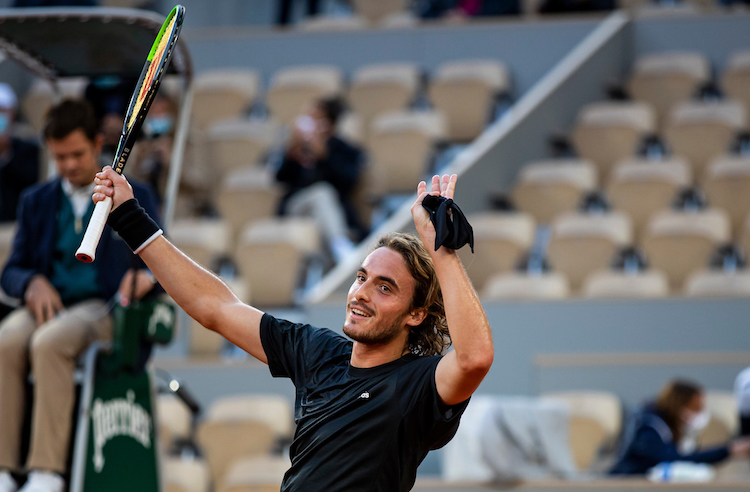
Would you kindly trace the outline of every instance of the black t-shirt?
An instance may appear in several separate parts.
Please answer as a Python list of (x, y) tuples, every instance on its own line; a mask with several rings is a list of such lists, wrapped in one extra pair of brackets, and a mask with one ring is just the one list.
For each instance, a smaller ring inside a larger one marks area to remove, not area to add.
[(435, 370), (441, 357), (420, 357), (410, 354), (392, 362), (371, 368), (357, 368), (350, 366), (352, 342), (328, 329), (293, 323), (264, 314), (261, 323), (260, 336), (273, 377), (289, 377), (296, 387), (295, 418), (297, 427), (290, 452), (292, 464), (283, 481), (281, 491), (380, 491), (389, 492), (410, 490), (414, 484), (417, 468), (429, 450), (442, 447), (454, 436), (467, 401), (451, 407), (443, 406), (436, 391)]

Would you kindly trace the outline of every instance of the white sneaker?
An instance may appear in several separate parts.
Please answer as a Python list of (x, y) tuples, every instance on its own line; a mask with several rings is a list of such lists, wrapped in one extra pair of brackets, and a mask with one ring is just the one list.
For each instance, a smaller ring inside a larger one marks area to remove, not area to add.
[(17, 492), (17, 484), (8, 471), (0, 471), (0, 492)]
[(27, 482), (19, 492), (63, 492), (65, 484), (64, 479), (59, 475), (55, 473), (39, 471), (33, 471), (29, 473)]

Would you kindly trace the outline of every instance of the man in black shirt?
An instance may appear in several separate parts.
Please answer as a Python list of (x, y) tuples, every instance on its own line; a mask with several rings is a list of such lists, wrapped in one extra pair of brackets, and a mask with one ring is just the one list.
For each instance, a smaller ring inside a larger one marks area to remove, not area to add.
[[(112, 196), (115, 208), (108, 222), (139, 253), (164, 288), (185, 311), (204, 326), (219, 333), (267, 365), (274, 376), (291, 378), (296, 388), (295, 417), (297, 427), (291, 449), (292, 466), (283, 479), (283, 491), (408, 491), (414, 484), (417, 467), (429, 450), (441, 447), (453, 437), (467, 401), (487, 373), (494, 358), (491, 331), (484, 312), (455, 250), (421, 246), (435, 244), (436, 231), (422, 202), (428, 194), (453, 198), (457, 176), (433, 177), (430, 194), (424, 181), (419, 184), (412, 214), (419, 237), (396, 233), (385, 236), (372, 253), (365, 258), (349, 291), (343, 331), (353, 342), (326, 329), (279, 320), (239, 301), (219, 279), (190, 260), (163, 237), (136, 203), (126, 179), (107, 168), (97, 175), (94, 201)], [(452, 340), (455, 349), (442, 356)]]
[(276, 174), (276, 178), (285, 188), (285, 193), (280, 202), (278, 212), (283, 215), (310, 216), (317, 221), (337, 261), (341, 260), (354, 248), (348, 236), (348, 227), (354, 231), (358, 240), (368, 233), (358, 215), (352, 199), (352, 192), (358, 184), (364, 161), (362, 150), (336, 136), (335, 132), (337, 123), (344, 110), (344, 104), (337, 98), (317, 100), (305, 115), (298, 117), (293, 127), (282, 163)]

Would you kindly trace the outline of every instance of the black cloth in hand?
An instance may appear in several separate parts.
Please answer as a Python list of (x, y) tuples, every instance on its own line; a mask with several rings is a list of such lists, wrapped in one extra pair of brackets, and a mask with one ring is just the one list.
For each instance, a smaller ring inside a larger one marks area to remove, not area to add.
[(473, 229), (460, 209), (451, 199), (440, 196), (428, 195), (423, 200), (422, 205), (430, 214), (430, 219), (436, 229), (435, 250), (436, 252), (441, 245), (456, 250), (468, 243), (473, 254), (474, 246)]

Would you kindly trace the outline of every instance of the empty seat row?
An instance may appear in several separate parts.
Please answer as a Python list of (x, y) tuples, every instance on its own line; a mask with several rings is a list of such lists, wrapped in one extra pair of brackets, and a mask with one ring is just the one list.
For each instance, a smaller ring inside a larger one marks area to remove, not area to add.
[(178, 458), (167, 459), (164, 468), (166, 489), (183, 492), (204, 491), (212, 482), (216, 491), (248, 490), (240, 487), (259, 486), (279, 486), (285, 472), (290, 466), (289, 458), (273, 452), (282, 444), (290, 442), (294, 429), (292, 404), (285, 397), (270, 395), (235, 395), (219, 398), (210, 406), (206, 415), (198, 425), (193, 437), (192, 418), (184, 404), (172, 395), (159, 395), (157, 405), (161, 443), (167, 451), (178, 437), (183, 442), (194, 439), (205, 459), (184, 461)]
[[(671, 110), (678, 104), (693, 97), (700, 88), (712, 80), (711, 65), (707, 57), (697, 52), (664, 52), (641, 55), (634, 63), (631, 75), (627, 83), (627, 90), (634, 99), (650, 103), (656, 111), (657, 126), (663, 127)], [(731, 55), (721, 76), (721, 86), (729, 98), (739, 100), (750, 110), (750, 98), (748, 88), (750, 84), (750, 51), (742, 50)]]
[[(648, 270), (631, 273), (630, 272), (601, 269), (593, 272), (586, 277), (578, 294), (585, 299), (635, 299), (662, 298), (670, 295), (669, 279), (662, 270)], [(492, 274), (481, 292), (483, 300), (488, 301), (548, 300), (563, 299), (576, 295), (565, 275), (558, 271), (550, 271), (535, 273), (516, 271)], [(750, 272), (746, 270), (727, 272), (719, 270), (700, 269), (693, 272), (688, 276), (683, 289), (677, 293), (690, 297), (705, 298), (723, 297), (727, 298), (750, 297)]]
[[(642, 237), (649, 218), (662, 209), (668, 208), (680, 191), (695, 183), (693, 171), (681, 157), (674, 156), (660, 161), (652, 161), (642, 158), (630, 158), (619, 162), (612, 170), (605, 184), (606, 195), (615, 209), (626, 212), (632, 221), (636, 237)], [(598, 189), (597, 169), (590, 161), (578, 159), (556, 159), (529, 163), (520, 169), (518, 181), (511, 193), (514, 203), (519, 210), (530, 213), (537, 222), (549, 224), (559, 214), (577, 209), (583, 196), (588, 192)], [(737, 155), (721, 155), (714, 159), (698, 181), (710, 206), (720, 208), (728, 213), (733, 237), (738, 237), (742, 232), (745, 220), (750, 212), (750, 158)]]
[[(680, 292), (689, 274), (708, 265), (711, 255), (718, 246), (725, 244), (730, 240), (729, 218), (722, 210), (710, 209), (688, 212), (665, 209), (653, 216), (640, 243), (651, 265), (665, 274), (671, 291)], [(572, 291), (578, 291), (587, 277), (596, 271), (609, 268), (617, 252), (634, 242), (631, 221), (626, 214), (614, 211), (597, 214), (568, 212), (557, 217), (552, 224), (547, 256), (553, 269), (565, 274), (565, 279)], [(470, 216), (475, 236), (475, 255), (461, 252), (468, 274), (477, 288), (482, 290), (494, 274), (510, 271), (528, 254), (535, 239), (535, 223), (532, 217), (524, 212), (512, 213), (489, 212)], [(747, 223), (741, 246), (750, 248), (750, 220)]]
[[(288, 125), (316, 99), (335, 96), (347, 98), (352, 110), (361, 117), (366, 128), (376, 115), (388, 112), (405, 110), (411, 106), (420, 91), (421, 75), (418, 67), (411, 63), (390, 63), (364, 66), (353, 73), (348, 94), (345, 88), (343, 72), (338, 68), (331, 66), (297, 66), (279, 70), (272, 76), (265, 98), (271, 118), (280, 123)], [(447, 119), (447, 139), (467, 142), (476, 137), (488, 122), (495, 97), (510, 90), (510, 81), (507, 69), (502, 63), (492, 60), (463, 60), (442, 64), (434, 73), (428, 90), (430, 99), (434, 107), (444, 113)], [(260, 95), (260, 75), (253, 70), (229, 69), (203, 72), (196, 78), (192, 120), (198, 128), (207, 129), (211, 124), (224, 119), (236, 119), (242, 116)]]
[[(609, 101), (589, 104), (580, 110), (572, 137), (578, 155), (596, 164), (602, 179), (607, 179), (614, 165), (622, 160), (634, 157), (646, 139), (655, 135), (655, 111), (648, 103), (633, 101)], [(663, 135), (671, 153), (683, 157), (693, 170), (696, 177), (700, 176), (713, 158), (728, 151), (740, 132), (747, 128), (746, 109), (741, 103), (731, 100), (701, 101), (691, 100), (680, 103), (671, 110)]]

